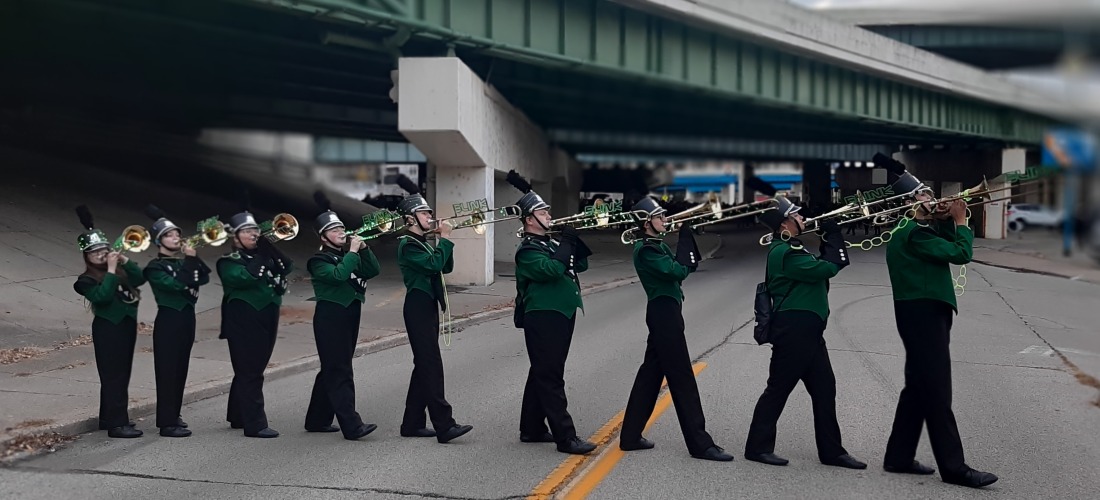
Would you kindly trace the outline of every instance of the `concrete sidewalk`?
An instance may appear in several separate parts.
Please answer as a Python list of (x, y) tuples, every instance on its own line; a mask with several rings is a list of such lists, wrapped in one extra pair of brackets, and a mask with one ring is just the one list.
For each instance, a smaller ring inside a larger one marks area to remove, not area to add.
[[(29, 357), (0, 365), (0, 449), (15, 437), (52, 432), (68, 435), (96, 430), (99, 396), (99, 385), (91, 340), (84, 334), (61, 344), (20, 347)], [(357, 355), (371, 353), (406, 343), (401, 309), (405, 292), (396, 266), (393, 240), (372, 246), (383, 268), (382, 274), (369, 282)], [(227, 393), (233, 373), (226, 344), (218, 339), (220, 287), (213, 282), (201, 291), (196, 339), (192, 355), (184, 403)], [(313, 311), (312, 290), (308, 277), (300, 269), (292, 274), (292, 285), (282, 308), (279, 336), (266, 376), (270, 380), (316, 369), (318, 365), (311, 324)], [(448, 286), (455, 335), (477, 335), (477, 331), (468, 327), (481, 321), (509, 315), (515, 291), (514, 266), (511, 262), (496, 262), (497, 281), (492, 285), (481, 287)], [(139, 332), (130, 387), (130, 415), (149, 436), (157, 431), (150, 420), (142, 418), (155, 413), (155, 391), (152, 350), (152, 323), (156, 309), (150, 293), (146, 293), (139, 312)], [(620, 243), (618, 230), (584, 232), (583, 236), (593, 251), (589, 270), (581, 275), (585, 295), (636, 282), (629, 248)], [(91, 314), (71, 307), (50, 311), (52, 318), (66, 323), (73, 330), (90, 334)], [(705, 234), (698, 237), (701, 250), (709, 257), (722, 246), (717, 234)], [(296, 262), (304, 263), (305, 257), (295, 255)], [(149, 257), (138, 258), (144, 264)]]
[(1044, 230), (1040, 228), (1011, 234), (1005, 239), (976, 239), (974, 245), (974, 261), (989, 265), (1020, 271), (1050, 275), (1100, 284), (1100, 265), (1074, 244), (1073, 254), (1068, 257), (1062, 255), (1062, 241), (1060, 232)]

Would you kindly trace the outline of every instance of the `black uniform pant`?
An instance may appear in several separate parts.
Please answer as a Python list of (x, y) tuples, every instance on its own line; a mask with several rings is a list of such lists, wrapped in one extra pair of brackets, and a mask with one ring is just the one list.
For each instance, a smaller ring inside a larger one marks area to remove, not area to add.
[(191, 353), (195, 338), (196, 321), (194, 306), (186, 306), (182, 311), (163, 306), (158, 308), (153, 331), (154, 366), (157, 398), (156, 417), (156, 426), (161, 428), (175, 426), (180, 415)]
[(777, 430), (776, 426), (790, 394), (801, 379), (811, 398), (816, 441), (819, 457), (823, 461), (830, 460), (847, 453), (841, 443), (841, 436), (835, 407), (836, 383), (823, 336), (826, 324), (817, 314), (809, 311), (792, 310), (775, 313), (772, 322), (772, 354), (767, 385), (755, 408), (746, 443), (746, 454), (773, 453)]
[(420, 290), (414, 289), (407, 291), (403, 308), (403, 314), (410, 346), (412, 350), (414, 367), (411, 376), (401, 428), (404, 433), (413, 432), (426, 427), (425, 409), (428, 414), (436, 431), (443, 432), (457, 425), (452, 415), (452, 408), (445, 397), (444, 369), (439, 346), (439, 311), (437, 301), (428, 294)]
[(335, 415), (344, 434), (349, 435), (362, 426), (363, 422), (355, 407), (355, 390), (352, 363), (359, 332), (362, 303), (354, 299), (347, 307), (329, 301), (317, 300), (313, 322), (314, 335), (321, 367), (315, 381), (305, 420), (306, 429), (316, 429), (331, 425)]
[(100, 317), (94, 317), (92, 324), (92, 337), (97, 369), (101, 384), (99, 418), (99, 429), (104, 430), (127, 425), (128, 421), (128, 387), (131, 375), (136, 337), (136, 320), (131, 317), (124, 317), (118, 325)]
[(531, 366), (525, 387), (521, 405), (520, 434), (538, 436), (547, 432), (547, 423), (555, 441), (561, 443), (577, 436), (573, 421), (567, 410), (567, 400), (565, 392), (564, 370), (575, 325), (576, 316), (569, 318), (557, 311), (532, 311), (525, 314), (523, 322), (526, 347)]
[(252, 434), (269, 427), (264, 407), (263, 384), (265, 370), (270, 360), (276, 339), (279, 320), (279, 306), (271, 303), (258, 311), (243, 300), (232, 300), (223, 305), (223, 337), (227, 338), (234, 375), (230, 389), (227, 413), (227, 420), (235, 426), (242, 426), (246, 434)]
[(953, 311), (950, 305), (942, 301), (921, 299), (894, 302), (896, 324), (906, 351), (906, 358), (904, 370), (905, 386), (901, 392), (885, 456), (885, 465), (907, 467), (914, 458), (923, 425), (927, 424), (932, 450), (942, 475), (947, 476), (963, 474), (969, 468), (965, 465), (963, 450), (952, 406), (951, 362), (949, 348)]
[(649, 330), (644, 360), (638, 371), (626, 408), (620, 440), (627, 443), (637, 442), (642, 436), (643, 429), (653, 412), (660, 389), (662, 378), (667, 378), (669, 389), (689, 452), (693, 454), (701, 454), (715, 443), (705, 428), (705, 418), (685, 336), (685, 328), (680, 301), (662, 295), (648, 302), (645, 320)]

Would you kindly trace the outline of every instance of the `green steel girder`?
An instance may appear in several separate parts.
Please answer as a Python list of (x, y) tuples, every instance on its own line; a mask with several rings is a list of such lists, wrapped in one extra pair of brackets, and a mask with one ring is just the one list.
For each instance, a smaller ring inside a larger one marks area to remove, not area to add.
[(793, 55), (766, 46), (717, 34), (601, 0), (403, 0), (408, 15), (397, 14), (354, 0), (241, 0), (298, 10), (327, 21), (372, 29), (410, 29), (414, 40), (434, 41), (485, 56), (550, 68), (569, 74), (588, 74), (615, 80), (624, 80), (663, 91), (696, 94), (719, 100), (732, 100), (766, 108), (793, 109), (803, 114), (869, 122), (881, 127), (905, 129), (931, 136), (947, 136), (1025, 144), (1039, 144), (1043, 130), (1054, 122), (1044, 117), (999, 105), (949, 95)]

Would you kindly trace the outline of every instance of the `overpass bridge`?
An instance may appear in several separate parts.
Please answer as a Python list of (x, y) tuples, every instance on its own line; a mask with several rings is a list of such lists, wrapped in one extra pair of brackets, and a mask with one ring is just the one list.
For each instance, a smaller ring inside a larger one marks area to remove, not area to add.
[[(575, 213), (582, 174), (575, 156), (586, 153), (663, 154), (736, 156), (745, 153), (747, 141), (770, 144), (778, 151), (814, 151), (800, 146), (818, 145), (821, 157), (807, 158), (807, 184), (828, 191), (828, 163), (842, 146), (898, 149), (924, 145), (923, 164), (940, 164), (936, 157), (962, 148), (981, 161), (927, 172), (957, 182), (1024, 167), (1027, 149), (1038, 146), (1043, 130), (1072, 116), (1075, 106), (1012, 84), (999, 77), (785, 3), (753, 0), (195, 0), (184, 2), (130, 0), (6, 0), (0, 3), (0, 55), (6, 75), (0, 82), (0, 130), (41, 135), (30, 147), (5, 134), (0, 139), (12, 146), (51, 150), (51, 129), (42, 118), (93, 120), (103, 129), (197, 137), (211, 128), (278, 130), (312, 135), (410, 142), (427, 157), (427, 189), (438, 208), (484, 197), (494, 206), (513, 202), (519, 195), (501, 179), (512, 167), (529, 177), (560, 214)], [(461, 260), (451, 283), (485, 284), (493, 280), (493, 257), (510, 255), (516, 240), (507, 229), (456, 236)], [(735, 146), (709, 146), (702, 140), (728, 140)]]

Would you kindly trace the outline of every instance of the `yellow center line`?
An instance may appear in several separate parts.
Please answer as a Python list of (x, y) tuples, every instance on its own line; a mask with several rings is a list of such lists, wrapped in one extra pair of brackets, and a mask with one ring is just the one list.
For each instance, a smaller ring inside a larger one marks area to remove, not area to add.
[[(548, 499), (560, 492), (568, 499), (585, 497), (609, 474), (625, 453), (617, 447), (608, 445), (603, 451), (593, 455), (573, 455), (563, 461), (541, 482), (537, 485), (527, 497), (528, 500), (537, 500)], [(599, 429), (589, 440), (602, 447), (609, 444), (613, 436), (621, 427), (625, 413), (623, 409)], [(671, 395), (666, 391), (657, 401), (654, 411), (642, 432), (645, 433), (668, 407), (671, 402)], [(704, 362), (699, 362), (693, 365), (693, 371), (696, 376), (708, 365)], [(561, 491), (574, 477), (578, 477), (566, 491)], [(595, 464), (585, 471), (584, 466), (592, 460), (596, 460)], [(667, 385), (667, 381), (662, 381), (662, 390)]]
[(375, 305), (376, 308), (380, 308), (386, 305), (394, 300), (398, 298), (405, 293), (405, 289), (397, 289), (386, 298)]

